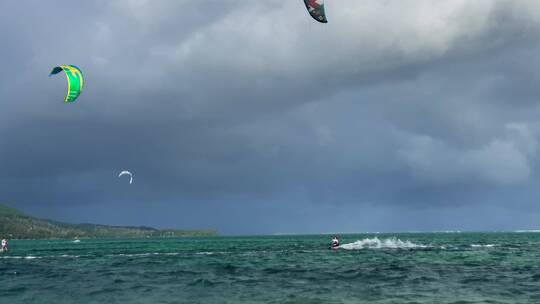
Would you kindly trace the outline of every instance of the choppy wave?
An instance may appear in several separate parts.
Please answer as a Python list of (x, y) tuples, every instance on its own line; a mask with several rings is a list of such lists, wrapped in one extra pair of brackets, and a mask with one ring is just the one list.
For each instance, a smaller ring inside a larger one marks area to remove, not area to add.
[[(130, 258), (137, 257), (163, 256), (168, 256), (189, 255), (189, 253), (175, 252), (148, 252), (144, 253), (124, 253), (108, 254), (104, 256), (114, 258), (118, 257), (121, 258), (126, 257)], [(61, 255), (52, 255), (36, 256), (30, 255), (26, 256), (14, 255), (10, 255), (0, 256), (0, 259), (25, 259), (29, 260), (36, 259), (48, 259), (69, 258), (92, 257), (94, 255), (77, 255), (63, 254)], [(196, 252), (195, 255), (212, 255), (225, 252)]]
[(488, 248), (497, 246), (494, 244), (471, 244), (471, 247), (475, 248), (482, 247), (486, 247)]
[(405, 249), (424, 248), (428, 248), (429, 246), (414, 243), (408, 240), (404, 241), (396, 238), (388, 238), (380, 240), (379, 238), (375, 237), (373, 238), (368, 238), (351, 243), (341, 245), (340, 248), (348, 250), (371, 249), (381, 249), (385, 248), (390, 249)]

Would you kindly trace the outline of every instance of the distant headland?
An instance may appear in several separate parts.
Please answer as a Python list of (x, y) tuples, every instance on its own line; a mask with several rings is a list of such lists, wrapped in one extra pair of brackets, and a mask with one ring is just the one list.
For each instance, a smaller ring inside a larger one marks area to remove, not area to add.
[(195, 237), (218, 236), (217, 230), (192, 230), (159, 229), (148, 227), (116, 226), (89, 224), (74, 224), (64, 223), (56, 221), (36, 218), (25, 214), (15, 209), (0, 204), (0, 237), (15, 239), (62, 239), (85, 238), (133, 238), (156, 237)]

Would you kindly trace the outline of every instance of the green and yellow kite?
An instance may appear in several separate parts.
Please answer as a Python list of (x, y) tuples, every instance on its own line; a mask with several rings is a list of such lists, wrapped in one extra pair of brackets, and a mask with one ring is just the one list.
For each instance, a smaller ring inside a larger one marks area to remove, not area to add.
[(63, 65), (54, 67), (49, 76), (51, 76), (59, 73), (64, 70), (67, 79), (68, 85), (68, 91), (64, 101), (67, 103), (74, 102), (84, 89), (84, 82), (83, 75), (80, 69), (73, 65)]

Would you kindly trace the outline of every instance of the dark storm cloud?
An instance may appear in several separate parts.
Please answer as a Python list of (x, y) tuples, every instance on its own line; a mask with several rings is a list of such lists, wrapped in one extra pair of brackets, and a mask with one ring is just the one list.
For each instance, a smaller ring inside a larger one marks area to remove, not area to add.
[[(521, 211), (540, 212), (531, 202), (536, 198), (539, 108), (537, 104), (540, 39), (539, 8), (535, 1), (402, 1), (345, 1), (327, 6), (330, 21), (326, 26), (312, 22), (300, 1), (125, 1), (63, 2), (4, 1), (0, 8), (0, 53), (5, 71), (0, 77), (0, 191), (3, 201), (45, 217), (76, 221), (199, 228), (215, 227), (227, 233), (251, 233), (460, 228), (471, 229), (497, 228), (496, 222), (480, 218), (476, 221), (459, 216), (473, 210), (492, 211), (496, 219), (511, 204), (527, 228), (535, 223)], [(62, 104), (65, 82), (61, 76), (47, 78), (50, 68), (58, 64), (77, 64), (86, 74), (86, 90), (75, 104)], [(133, 186), (115, 177), (124, 168), (136, 173)], [(512, 228), (515, 218), (499, 221), (500, 227)], [(523, 194), (517, 202), (511, 200), (518, 192)]]

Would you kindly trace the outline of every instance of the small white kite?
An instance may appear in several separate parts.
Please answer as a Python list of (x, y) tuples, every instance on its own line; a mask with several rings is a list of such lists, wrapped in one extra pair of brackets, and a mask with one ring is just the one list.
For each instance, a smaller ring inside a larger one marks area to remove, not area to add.
[(127, 174), (128, 176), (129, 174), (130, 178), (129, 184), (132, 184), (133, 180), (133, 174), (131, 172), (127, 171), (123, 171), (117, 176), (120, 177)]

